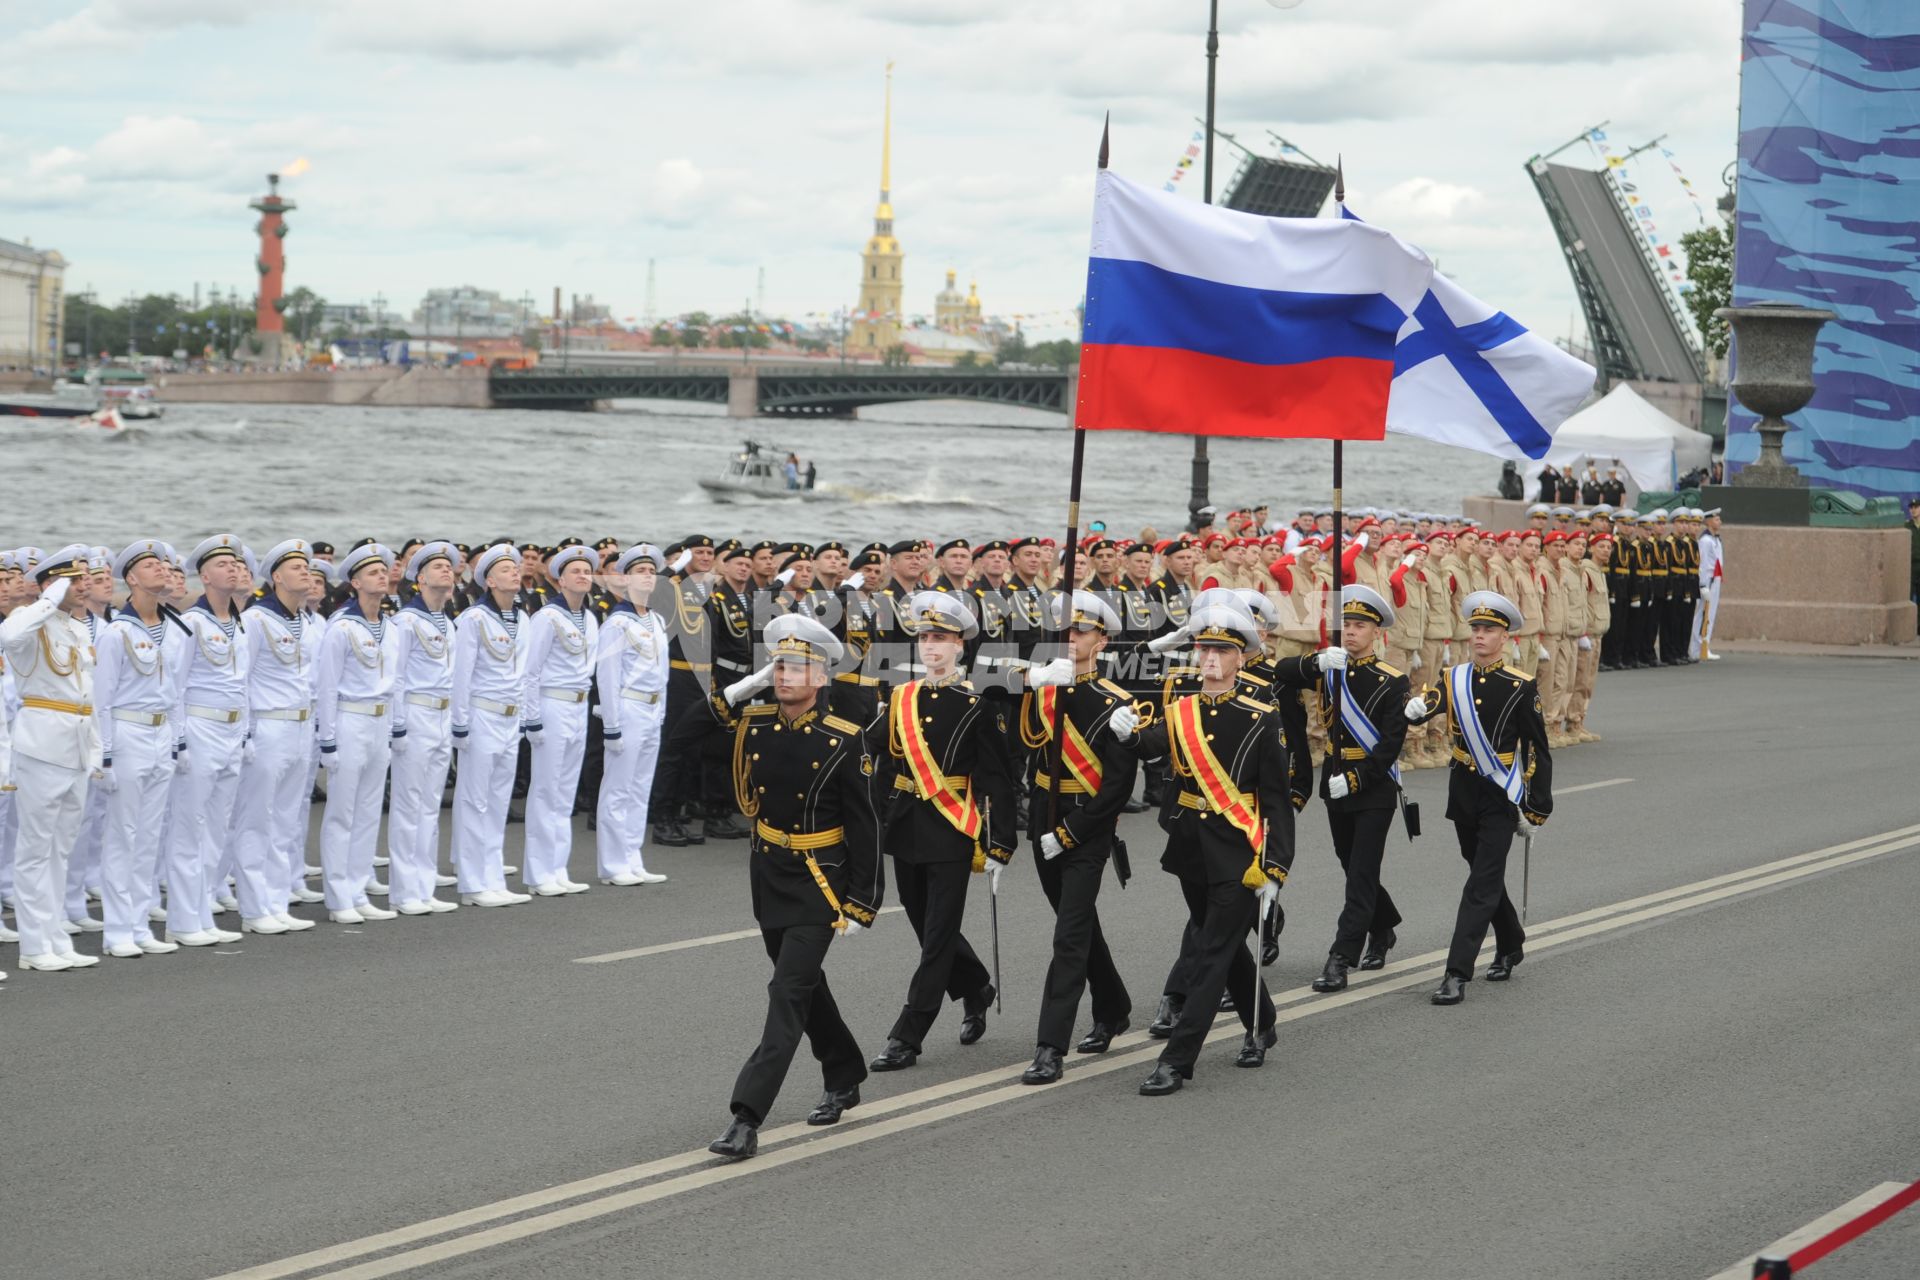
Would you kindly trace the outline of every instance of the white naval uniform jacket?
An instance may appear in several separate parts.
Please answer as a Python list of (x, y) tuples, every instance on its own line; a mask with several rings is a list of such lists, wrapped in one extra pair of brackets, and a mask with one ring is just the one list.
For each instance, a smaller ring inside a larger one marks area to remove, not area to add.
[(268, 593), (247, 612), (248, 628), (243, 646), (248, 656), (250, 705), (253, 712), (302, 710), (312, 707), (315, 696), (315, 671), (319, 637), (310, 630), (306, 612), (288, 613), (276, 595)]
[(1724, 575), (1724, 552), (1723, 541), (1718, 535), (1704, 531), (1698, 537), (1699, 560), (1698, 573), (1699, 587), (1704, 591), (1712, 587), (1716, 578)]
[(524, 711), (520, 706), (524, 650), (518, 635), (526, 629), (526, 619), (511, 605), (503, 618), (490, 593), (474, 606), (463, 611), (456, 620), (452, 680), (452, 728), (457, 735), (465, 732), (474, 721), (477, 699), (498, 706), (513, 707), (516, 719)]
[(176, 740), (184, 742), (188, 710), (193, 707), (240, 712), (238, 723), (245, 733), (251, 730), (248, 693), (250, 657), (244, 642), (247, 623), (235, 608), (236, 630), (231, 641), (211, 612), (207, 596), (203, 595), (191, 608), (179, 616), (194, 632), (177, 690), (179, 701), (178, 713), (172, 719)]
[[(13, 756), (31, 758), (74, 770), (92, 770), (101, 766), (100, 742), (92, 710), (94, 652), (86, 626), (58, 608), (66, 593), (57, 589), (11, 612), (0, 625), (0, 651), (4, 651), (22, 705), (11, 727)], [(87, 710), (79, 713), (32, 705), (38, 700)]]
[(410, 707), (406, 701), (408, 695), (416, 694), (437, 699), (450, 699), (453, 681), (454, 624), (443, 612), (437, 618), (417, 593), (405, 606), (388, 617), (387, 626), (395, 636), (397, 679), (394, 695), (392, 735), (397, 737), (405, 734)]
[(343, 703), (386, 704), (389, 715), (397, 677), (395, 628), (383, 622), (376, 636), (375, 625), (361, 613), (357, 600), (350, 600), (330, 621), (316, 665), (316, 717), (321, 743), (335, 743)]
[(531, 728), (541, 722), (541, 690), (549, 688), (585, 692), (591, 682), (600, 622), (590, 606), (578, 617), (565, 608), (564, 603), (548, 603), (521, 626), (525, 663), (520, 699), (522, 724)]
[(644, 704), (646, 699), (624, 699), (625, 692), (654, 695), (653, 705), (662, 711), (669, 671), (669, 637), (663, 620), (650, 611), (642, 616), (631, 603), (623, 602), (615, 606), (598, 632), (595, 663), (601, 720), (606, 737), (619, 737), (627, 701)]
[(96, 642), (96, 665), (94, 675), (94, 699), (96, 728), (105, 758), (112, 757), (117, 724), (113, 712), (120, 711), (165, 716), (169, 742), (177, 740), (179, 728), (171, 722), (178, 709), (180, 685), (192, 642), (184, 631), (163, 615), (157, 644), (132, 609), (124, 609), (105, 627)]

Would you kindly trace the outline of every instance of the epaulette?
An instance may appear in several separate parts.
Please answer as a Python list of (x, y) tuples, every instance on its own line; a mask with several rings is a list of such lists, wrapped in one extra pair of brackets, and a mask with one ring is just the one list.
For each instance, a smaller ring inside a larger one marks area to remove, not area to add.
[(1503, 663), (1502, 667), (1496, 668), (1499, 672), (1507, 675), (1518, 683), (1531, 683), (1534, 678), (1511, 666)]
[(861, 727), (853, 722), (835, 714), (827, 714), (822, 721), (823, 727), (828, 728), (845, 735), (858, 736), (862, 731)]
[(1271, 684), (1270, 680), (1263, 676), (1251, 671), (1243, 669), (1238, 675), (1238, 679), (1263, 689), (1269, 688)]
[(1235, 704), (1244, 706), (1261, 713), (1269, 713), (1277, 711), (1277, 707), (1273, 703), (1262, 701), (1251, 696), (1243, 694), (1235, 698)]
[(1385, 675), (1391, 677), (1403, 677), (1406, 673), (1383, 661), (1378, 661), (1374, 665), (1377, 669)]
[(763, 718), (771, 716), (777, 713), (779, 709), (777, 704), (769, 703), (750, 704), (739, 712), (741, 718)]

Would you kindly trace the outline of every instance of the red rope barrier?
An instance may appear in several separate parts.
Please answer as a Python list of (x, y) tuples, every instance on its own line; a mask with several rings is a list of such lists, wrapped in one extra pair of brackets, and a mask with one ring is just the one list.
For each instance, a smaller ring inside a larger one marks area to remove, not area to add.
[(1920, 1181), (1916, 1181), (1880, 1204), (1801, 1248), (1786, 1259), (1791, 1273), (1796, 1273), (1881, 1224), (1902, 1210), (1920, 1201)]

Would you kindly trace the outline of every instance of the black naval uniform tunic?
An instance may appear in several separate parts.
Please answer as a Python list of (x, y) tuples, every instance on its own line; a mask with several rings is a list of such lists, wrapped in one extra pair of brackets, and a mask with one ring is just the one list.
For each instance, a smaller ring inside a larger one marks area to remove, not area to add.
[(1533, 680), (1499, 662), (1489, 667), (1474, 666), (1474, 713), (1504, 765), (1522, 753), (1526, 790), (1517, 807), (1497, 782), (1477, 773), (1459, 722), (1466, 709), (1455, 709), (1448, 676), (1421, 691), (1427, 714), (1408, 722), (1417, 725), (1443, 714), (1450, 717), (1453, 758), (1446, 817), (1455, 824), (1461, 855), (1469, 865), (1446, 970), (1468, 981), (1490, 923), (1496, 938), (1496, 953), (1505, 954), (1521, 950), (1525, 934), (1505, 887), (1506, 864), (1519, 819), (1543, 823), (1551, 813), (1551, 760), (1540, 696)]
[(663, 748), (659, 775), (669, 795), (692, 800), (696, 788), (685, 780), (689, 771), (697, 771), (704, 817), (725, 824), (730, 817), (733, 798), (729, 792), (726, 771), (727, 727), (733, 718), (721, 695), (726, 687), (751, 674), (754, 643), (752, 620), (746, 596), (723, 582), (716, 584), (701, 607), (703, 644), (688, 644), (689, 651), (704, 653), (708, 670), (702, 673), (695, 662), (694, 676), (707, 675), (701, 694), (705, 711), (688, 711)]
[(884, 894), (875, 817), (866, 787), (870, 764), (860, 726), (827, 711), (829, 700), (823, 692), (815, 707), (789, 722), (774, 703), (744, 707), (734, 731), (734, 787), (741, 810), (755, 820), (749, 863), (753, 911), (774, 968), (762, 1038), (740, 1072), (732, 1093), (732, 1111), (757, 1126), (766, 1119), (804, 1034), (820, 1062), (827, 1091), (848, 1091), (867, 1077), (864, 1057), (836, 1004), (821, 967), (842, 917), (871, 926)]
[[(1221, 694), (1195, 693), (1175, 700), (1164, 717), (1129, 741), (1135, 755), (1143, 760), (1171, 756), (1175, 789), (1160, 817), (1169, 841), (1161, 865), (1177, 877), (1190, 914), (1191, 954), (1185, 958), (1187, 997), (1160, 1061), (1190, 1079), (1200, 1048), (1212, 1026), (1222, 991), (1259, 993), (1257, 1015), (1236, 997), (1235, 1004), (1249, 1032), (1267, 1033), (1274, 1025), (1274, 1008), (1244, 941), (1257, 922), (1257, 896), (1246, 884), (1255, 865), (1271, 879), (1283, 881), (1294, 857), (1293, 809), (1288, 794), (1289, 762), (1278, 710), (1237, 687)], [(1177, 746), (1170, 722), (1186, 702), (1194, 704), (1212, 754), (1265, 830), (1259, 848), (1206, 798), (1193, 764)]]
[[(1401, 790), (1391, 772), (1403, 748), (1407, 727), (1403, 708), (1410, 697), (1408, 677), (1392, 666), (1370, 656), (1350, 660), (1346, 690), (1377, 731), (1379, 739), (1370, 751), (1362, 747), (1343, 719), (1326, 727), (1331, 750), (1324, 764), (1318, 792), (1326, 807), (1334, 850), (1346, 876), (1346, 895), (1331, 951), (1357, 966), (1367, 936), (1390, 945), (1401, 916), (1381, 878), (1385, 848)], [(1276, 683), (1289, 690), (1319, 687), (1325, 683), (1314, 654), (1276, 662)], [(1336, 773), (1345, 777), (1350, 793), (1339, 799), (1329, 798), (1328, 784)], [(1324, 698), (1325, 716), (1331, 721), (1334, 702), (1329, 692)]]
[[(1106, 728), (1113, 711), (1131, 700), (1122, 688), (1090, 672), (1058, 690), (1063, 717), (1097, 760), (1097, 790), (1090, 793), (1072, 766), (1062, 768), (1056, 821), (1049, 825), (1053, 729), (1048, 696), (1030, 693), (1022, 700), (1021, 741), (1032, 753), (1028, 815), (1038, 880), (1056, 915), (1052, 959), (1046, 975), (1036, 1044), (1068, 1051), (1082, 994), (1090, 989), (1093, 1021), (1114, 1030), (1127, 1024), (1132, 1002), (1103, 936), (1096, 905), (1104, 871), (1113, 852), (1117, 821), (1133, 789), (1135, 758)], [(1040, 855), (1039, 841), (1049, 830), (1059, 838), (1064, 851), (1050, 860)]]
[[(881, 814), (881, 849), (892, 857), (900, 901), (922, 947), (903, 1007), (888, 1037), (919, 1051), (939, 1012), (942, 995), (962, 1002), (969, 1017), (983, 1012), (991, 1000), (991, 975), (961, 931), (969, 880), (981, 853), (1007, 863), (1018, 836), (1004, 706), (982, 698), (956, 673), (937, 683), (914, 680), (890, 690), (886, 711), (867, 728), (867, 749), (880, 764), (873, 791)], [(931, 757), (955, 791), (970, 798), (982, 817), (978, 842), (963, 833), (921, 792), (907, 763), (901, 722), (913, 691), (918, 690), (919, 729)]]

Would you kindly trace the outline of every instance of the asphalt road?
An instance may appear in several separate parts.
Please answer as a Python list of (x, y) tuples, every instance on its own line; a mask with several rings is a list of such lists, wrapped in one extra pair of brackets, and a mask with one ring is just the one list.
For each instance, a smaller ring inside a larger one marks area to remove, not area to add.
[[(957, 1010), (942, 1015), (918, 1068), (868, 1082), (864, 1104), (832, 1130), (797, 1125), (819, 1091), (813, 1060), (801, 1054), (754, 1161), (724, 1166), (702, 1150), (724, 1125), (728, 1088), (762, 1021), (767, 964), (757, 941), (724, 940), (596, 964), (578, 960), (749, 929), (742, 845), (652, 853), (668, 884), (270, 938), (64, 974), (15, 973), (0, 997), (0, 1276), (126, 1276), (843, 1276), (877, 1264), (931, 1277), (999, 1271), (1517, 1277), (1705, 1277), (1882, 1182), (1920, 1177), (1920, 967), (1911, 916), (1920, 895), (1920, 772), (1911, 765), (1920, 686), (1908, 663), (1741, 657), (1703, 668), (1608, 676), (1590, 722), (1606, 739), (1557, 756), (1558, 808), (1533, 857), (1528, 958), (1505, 988), (1476, 981), (1459, 1009), (1429, 1006), (1464, 871), (1443, 812), (1443, 773), (1410, 774), (1429, 834), (1390, 845), (1387, 878), (1408, 917), (1391, 968), (1337, 998), (1310, 995), (1338, 910), (1340, 883), (1318, 804), (1305, 813), (1280, 960), (1268, 976), (1287, 1019), (1262, 1071), (1233, 1069), (1234, 1034), (1207, 1048), (1192, 1086), (1167, 1100), (1135, 1096), (1153, 1055), (1136, 1029), (1103, 1059), (1074, 1057), (1060, 1086), (1022, 1089), (1052, 922), (1029, 868), (1017, 863), (1001, 899), (1006, 1005), (979, 1046), (957, 1046)], [(1182, 912), (1146, 817), (1127, 820), (1137, 879), (1103, 894), (1102, 914), (1143, 1027), (1176, 944)], [(880, 1049), (913, 960), (912, 933), (896, 912), (829, 958), (836, 995), (869, 1052)], [(1898, 1220), (1808, 1274), (1907, 1275), (1915, 1225)], [(985, 953), (987, 904), (976, 894), (968, 932)], [(583, 829), (574, 878), (592, 869)]]

